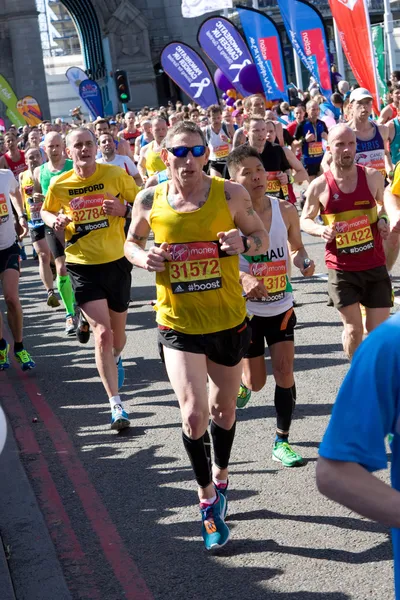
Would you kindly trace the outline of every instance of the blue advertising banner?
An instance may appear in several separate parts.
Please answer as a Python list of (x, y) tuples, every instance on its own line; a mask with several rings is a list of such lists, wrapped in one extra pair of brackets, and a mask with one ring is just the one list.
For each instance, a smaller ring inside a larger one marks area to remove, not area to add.
[(198, 43), (204, 52), (233, 84), (235, 88), (241, 95), (246, 96), (250, 95), (239, 82), (239, 74), (242, 68), (253, 63), (252, 57), (246, 43), (236, 28), (229, 20), (222, 17), (211, 17), (203, 22), (199, 29), (197, 37)]
[(83, 101), (90, 111), (93, 118), (102, 117), (104, 116), (103, 104), (101, 92), (99, 85), (93, 80), (86, 79), (79, 84), (79, 95)]
[(329, 100), (332, 93), (330, 74), (330, 64), (324, 24), (321, 15), (317, 9), (304, 0), (278, 0), (278, 4), (280, 9), (285, 27), (290, 40), (295, 50), (306, 67), (318, 84), (323, 95)]
[(281, 99), (288, 101), (287, 82), (282, 50), (281, 42), (277, 28), (273, 20), (263, 13), (258, 10), (237, 6), (237, 10), (239, 15), (244, 34), (260, 77), (266, 97), (271, 100)]
[(161, 54), (161, 61), (162, 67), (165, 72), (180, 88), (189, 97), (203, 108), (207, 108), (211, 105), (219, 103), (217, 94), (213, 80), (209, 70), (202, 58), (189, 46), (180, 42), (171, 42), (165, 46)]

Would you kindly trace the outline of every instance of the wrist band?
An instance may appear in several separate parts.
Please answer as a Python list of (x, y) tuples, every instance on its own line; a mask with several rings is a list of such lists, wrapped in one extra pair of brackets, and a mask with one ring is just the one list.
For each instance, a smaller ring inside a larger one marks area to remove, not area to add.
[(390, 224), (390, 221), (387, 215), (382, 215), (378, 218), (381, 219), (386, 220), (384, 221), (388, 224)]
[(131, 217), (132, 210), (132, 206), (129, 204), (126, 205), (126, 210), (124, 216), (125, 220), (126, 219)]
[(250, 248), (250, 244), (247, 236), (241, 236), (243, 242), (244, 248), (244, 253), (248, 252)]

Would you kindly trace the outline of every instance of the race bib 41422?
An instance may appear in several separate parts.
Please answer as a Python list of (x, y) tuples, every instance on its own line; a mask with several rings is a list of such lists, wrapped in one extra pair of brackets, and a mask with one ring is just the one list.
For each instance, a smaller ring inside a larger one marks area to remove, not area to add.
[(338, 235), (336, 237), (336, 246), (339, 254), (355, 254), (369, 250), (374, 249), (374, 242), (371, 228), (368, 217), (367, 215), (359, 217), (355, 217), (349, 220), (335, 223), (335, 229)]

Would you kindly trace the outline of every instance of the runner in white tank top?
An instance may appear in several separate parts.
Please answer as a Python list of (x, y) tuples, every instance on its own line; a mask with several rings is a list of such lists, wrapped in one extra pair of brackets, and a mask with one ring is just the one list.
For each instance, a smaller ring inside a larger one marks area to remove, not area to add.
[(265, 254), (253, 257), (249, 262), (241, 255), (240, 260), (240, 274), (242, 286), (247, 297), (247, 310), (251, 317), (252, 342), (243, 362), (243, 374), (237, 402), (238, 408), (244, 408), (249, 400), (252, 391), (259, 391), (265, 386), (267, 373), (264, 355), (266, 342), (269, 348), (273, 373), (276, 385), (274, 399), (277, 417), (276, 436), (271, 457), (285, 466), (290, 467), (303, 464), (303, 458), (290, 447), (288, 440), (289, 431), (296, 399), (296, 391), (293, 372), (294, 354), (294, 328), (296, 324), (296, 317), (293, 308), (293, 299), (292, 290), (288, 276), (288, 267), (291, 259), (304, 276), (310, 276), (314, 273), (315, 265), (308, 257), (302, 242), (299, 219), (296, 208), (286, 201), (266, 196), (267, 175), (260, 157), (256, 150), (249, 146), (241, 146), (231, 153), (228, 159), (228, 167), (231, 178), (245, 187), (249, 193), (253, 203), (253, 209), (257, 212), (270, 236), (270, 247)]
[(240, 255), (240, 270), (246, 274), (250, 274), (258, 278), (262, 276), (269, 296), (260, 298), (250, 298), (247, 302), (247, 314), (263, 317), (271, 317), (284, 313), (293, 307), (293, 300), (292, 287), (288, 278), (289, 265), (288, 248), (288, 231), (281, 212), (279, 199), (268, 196), (271, 206), (272, 214), (270, 230), (270, 247), (266, 254), (262, 256), (253, 257), (249, 261), (244, 255)]

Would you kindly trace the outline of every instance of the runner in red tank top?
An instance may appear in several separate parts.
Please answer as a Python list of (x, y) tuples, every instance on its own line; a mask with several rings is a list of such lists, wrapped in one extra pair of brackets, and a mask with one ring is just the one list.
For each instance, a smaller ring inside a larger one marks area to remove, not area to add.
[(392, 102), (383, 108), (380, 114), (378, 122), (380, 124), (386, 124), (398, 116), (400, 109), (400, 84), (397, 83), (393, 85), (390, 95)]
[(17, 138), (14, 133), (8, 132), (4, 137), (5, 146), (6, 152), (0, 159), (0, 168), (5, 169), (10, 169), (17, 181), (20, 173), (24, 172), (27, 168), (25, 161), (25, 156), (23, 151), (18, 149), (17, 142)]
[[(392, 304), (391, 284), (386, 267), (382, 239), (387, 239), (389, 232), (388, 219), (383, 210), (383, 179), (378, 171), (358, 166), (354, 162), (356, 151), (356, 135), (347, 125), (338, 125), (330, 129), (328, 143), (332, 157), (330, 170), (313, 181), (307, 191), (307, 197), (301, 220), (301, 227), (306, 233), (320, 237), (326, 241), (326, 250), (325, 257), (328, 270), (328, 292), (334, 306), (339, 310), (344, 326), (342, 338), (344, 350), (350, 359), (363, 338), (363, 326), (360, 304), (366, 307), (366, 326), (368, 333), (389, 317)], [(319, 211), (322, 217), (323, 225), (313, 222)]]

